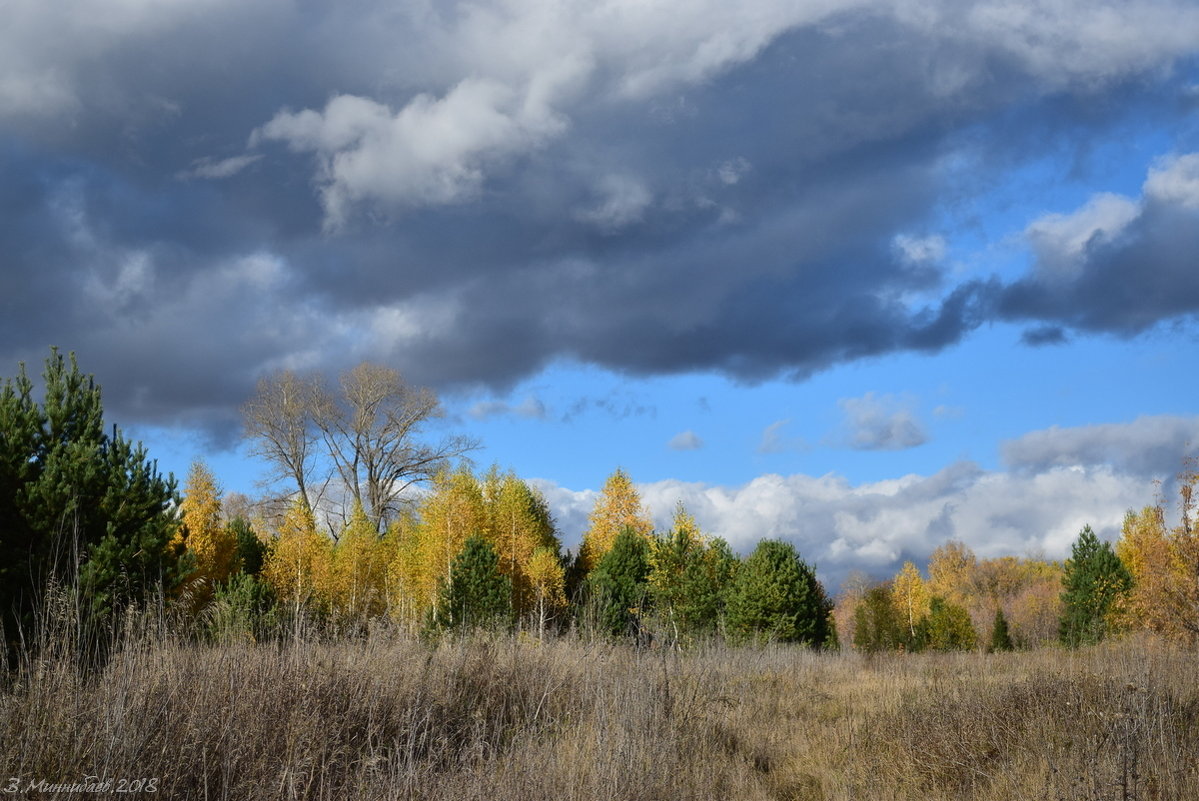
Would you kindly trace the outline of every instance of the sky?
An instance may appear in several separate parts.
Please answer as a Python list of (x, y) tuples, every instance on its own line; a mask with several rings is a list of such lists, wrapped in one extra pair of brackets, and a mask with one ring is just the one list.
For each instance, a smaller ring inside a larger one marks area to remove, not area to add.
[(567, 546), (577, 545), (598, 488), (618, 465), (632, 475), (659, 526), (681, 499), (703, 527), (746, 554), (762, 537), (786, 538), (833, 585), (853, 569), (882, 577), (952, 537), (983, 555), (1064, 556), (1084, 523), (1111, 540), (1126, 510), (1152, 501), (1199, 446), (1195, 367), (1199, 344), (1199, 11), (1193, 0), (482, 0), (468, 4), (424, 0), (155, 0), (13, 0), (0, 33), (0, 376), (40, 365), (52, 345), (72, 352), (103, 387), (106, 412), (177, 476), (203, 457), (228, 491), (254, 493), (264, 470), (240, 439), (240, 410), (260, 378), (286, 368), (334, 376), (364, 360), (387, 365), (440, 394), (446, 414), (426, 434), (468, 433), (482, 441), (474, 463), (514, 469), (546, 493)]

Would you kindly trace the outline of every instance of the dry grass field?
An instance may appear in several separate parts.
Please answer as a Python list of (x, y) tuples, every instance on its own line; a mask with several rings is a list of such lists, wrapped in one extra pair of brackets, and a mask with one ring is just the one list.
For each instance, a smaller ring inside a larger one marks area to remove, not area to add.
[(162, 635), (131, 637), (102, 669), (81, 673), (51, 648), (25, 663), (0, 691), (0, 779), (68, 784), (87, 777), (154, 778), (158, 797), (177, 799), (509, 799), (556, 801), (730, 799), (945, 800), (979, 799), (1199, 799), (1199, 656), (1153, 640), (1130, 640), (1081, 651), (867, 657), (854, 654), (821, 654), (790, 647), (736, 649), (716, 644), (687, 651), (649, 650), (572, 638), (484, 637), (430, 644), (394, 632), (378, 631), (362, 638), (326, 641), (311, 637), (275, 643), (185, 644)]

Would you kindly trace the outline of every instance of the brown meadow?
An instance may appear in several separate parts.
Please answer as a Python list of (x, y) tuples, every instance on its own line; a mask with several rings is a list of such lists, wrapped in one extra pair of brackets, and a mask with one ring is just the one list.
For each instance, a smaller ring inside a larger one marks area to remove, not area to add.
[(311, 635), (268, 643), (193, 644), (164, 635), (129, 636), (103, 667), (78, 670), (75, 659), (50, 647), (25, 660), (0, 693), (0, 760), (6, 781), (68, 783), (90, 777), (155, 777), (160, 797), (210, 799), (664, 799), (947, 799), (1199, 799), (1199, 654), (1151, 638), (1129, 639), (1075, 652), (1051, 648), (1027, 652), (865, 656), (853, 653), (820, 653), (797, 647), (732, 648), (715, 642), (688, 650), (644, 649), (569, 636), (539, 640), (521, 635), (485, 635), (431, 643), (380, 628), (359, 638), (330, 640)]

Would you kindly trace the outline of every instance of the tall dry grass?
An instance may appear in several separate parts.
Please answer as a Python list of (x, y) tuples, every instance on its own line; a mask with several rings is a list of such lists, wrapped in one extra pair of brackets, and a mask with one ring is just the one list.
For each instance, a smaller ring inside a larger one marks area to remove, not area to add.
[(544, 641), (502, 636), (427, 643), (381, 628), (357, 640), (326, 641), (310, 636), (265, 643), (188, 644), (153, 628), (127, 637), (103, 667), (82, 671), (65, 650), (28, 658), (0, 692), (0, 778), (68, 783), (85, 777), (156, 777), (159, 796), (174, 799), (672, 799), (980, 799), (1199, 799), (1199, 656), (1152, 640), (1133, 640), (1084, 651), (867, 657), (819, 654), (795, 648), (734, 649), (715, 644), (683, 653), (564, 638)]

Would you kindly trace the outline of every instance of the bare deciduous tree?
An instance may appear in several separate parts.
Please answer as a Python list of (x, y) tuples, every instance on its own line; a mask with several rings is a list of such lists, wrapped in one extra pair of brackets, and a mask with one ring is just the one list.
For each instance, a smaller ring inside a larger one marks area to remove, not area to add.
[(334, 397), (327, 391), (320, 394), (314, 408), (314, 422), (320, 432), (328, 455), (350, 496), (361, 504), (374, 525), (379, 527), (397, 511), (403, 491), (414, 484), (429, 479), (450, 460), (461, 457), (479, 446), (473, 439), (461, 436), (448, 436), (435, 443), (418, 441), (418, 434), (427, 422), (442, 415), (441, 403), (430, 389), (409, 386), (395, 369), (363, 362), (340, 377), (340, 396)]
[(276, 466), (276, 478), (291, 478), (311, 509), (319, 499), (311, 497), (318, 442), (328, 466), (340, 479), (349, 502), (359, 502), (377, 529), (398, 510), (404, 490), (431, 477), (450, 460), (464, 456), (479, 445), (472, 438), (450, 435), (433, 444), (417, 439), (427, 422), (442, 415), (441, 403), (431, 389), (409, 386), (395, 369), (364, 362), (341, 376), (338, 393), (330, 390), (322, 381), (285, 372), (261, 381), (255, 398), (245, 407), (246, 434), (255, 441), (255, 451)]
[(312, 408), (320, 390), (316, 378), (299, 375), (289, 370), (260, 379), (255, 395), (243, 406), (244, 434), (252, 443), (252, 453), (270, 463), (274, 470), (269, 481), (290, 480), (294, 482), (302, 499), (309, 509), (314, 508), (314, 499), (309, 495), (316, 454), (314, 449), (319, 437), (312, 423)]

